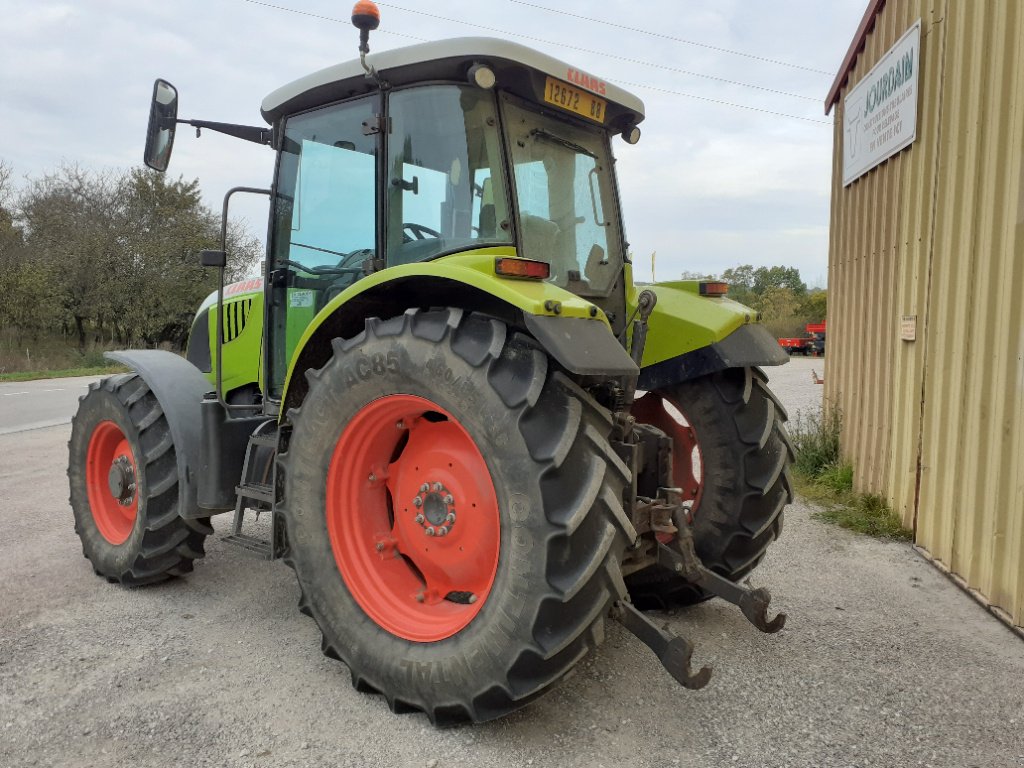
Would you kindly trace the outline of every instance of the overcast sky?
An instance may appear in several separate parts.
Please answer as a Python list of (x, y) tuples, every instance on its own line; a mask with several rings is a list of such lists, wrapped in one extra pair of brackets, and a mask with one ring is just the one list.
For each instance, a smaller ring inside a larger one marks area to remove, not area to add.
[[(657, 251), (657, 279), (671, 279), (684, 270), (716, 273), (738, 264), (797, 266), (808, 284), (824, 285), (827, 273), (829, 191), (832, 147), (831, 118), (823, 114), (823, 101), (868, 0), (497, 0), (381, 1), (382, 26), (371, 38), (372, 51), (457, 36), (504, 37), (536, 48), (633, 91), (645, 102), (647, 115), (639, 145), (614, 142), (628, 237), (640, 279), (650, 279), (651, 253)], [(259, 104), (268, 92), (304, 74), (356, 56), (357, 33), (348, 23), (352, 2), (321, 0), (91, 0), (0, 0), (0, 156), (20, 176), (39, 176), (64, 162), (98, 170), (140, 165), (153, 79), (164, 76), (178, 87), (181, 117), (260, 125)], [(270, 186), (274, 154), (268, 149), (206, 131), (198, 141), (185, 126), (179, 132), (169, 173), (199, 179), (209, 206), (219, 210), (224, 191), (235, 185)], [(266, 205), (252, 202), (238, 208), (256, 234), (265, 235)]]

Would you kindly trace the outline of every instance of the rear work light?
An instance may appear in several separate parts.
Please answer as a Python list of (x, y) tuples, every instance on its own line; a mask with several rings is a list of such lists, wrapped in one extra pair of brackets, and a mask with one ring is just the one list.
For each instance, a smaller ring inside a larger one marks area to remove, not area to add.
[(703, 281), (699, 283), (699, 293), (703, 296), (724, 296), (728, 290), (728, 284), (720, 281)]
[(500, 276), (541, 280), (549, 279), (550, 274), (550, 263), (522, 258), (504, 257), (497, 257), (495, 261), (495, 273)]

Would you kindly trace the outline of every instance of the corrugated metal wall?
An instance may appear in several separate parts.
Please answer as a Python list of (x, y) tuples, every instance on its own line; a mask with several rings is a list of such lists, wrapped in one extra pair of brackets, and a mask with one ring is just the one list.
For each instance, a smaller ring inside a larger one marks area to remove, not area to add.
[[(1020, 626), (1024, 624), (1024, 240), (1024, 6), (1018, 0), (907, 0), (885, 3), (836, 105), (829, 271), (829, 360), (825, 397), (843, 410), (843, 450), (855, 465), (857, 490), (882, 494), (915, 530), (917, 543)], [(843, 97), (919, 17), (922, 21), (917, 141), (844, 189), (842, 185)], [(899, 322), (902, 315), (917, 315), (917, 342), (899, 341)]]

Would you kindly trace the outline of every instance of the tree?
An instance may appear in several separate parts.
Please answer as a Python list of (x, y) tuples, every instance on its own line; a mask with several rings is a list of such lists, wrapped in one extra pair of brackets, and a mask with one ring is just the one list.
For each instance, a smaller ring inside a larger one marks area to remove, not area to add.
[[(180, 345), (186, 336), (196, 307), (217, 285), (217, 272), (200, 267), (197, 254), (203, 249), (220, 247), (220, 217), (203, 205), (198, 181), (169, 180), (161, 174), (139, 169), (121, 173), (97, 173), (66, 166), (31, 183), (21, 195), (7, 230), (11, 246), (6, 245), (3, 212), (0, 206), (0, 257), (10, 292), (2, 314), (6, 321), (23, 329), (73, 327), (79, 350), (85, 349), (90, 328), (102, 339), (107, 332), (120, 343), (153, 345), (169, 342)], [(232, 255), (229, 279), (259, 259), (260, 242), (235, 226), (228, 226), (228, 250)]]
[(754, 304), (754, 308), (760, 312), (762, 323), (776, 336), (787, 336), (802, 335), (803, 324), (797, 314), (800, 304), (799, 300), (792, 290), (786, 286), (770, 286), (758, 297)]
[(79, 348), (84, 351), (86, 343), (86, 324), (94, 319), (106, 304), (111, 292), (118, 289), (111, 276), (116, 262), (116, 181), (110, 174), (93, 174), (73, 166), (66, 166), (32, 183), (19, 200), (19, 215), (25, 236), (26, 259), (33, 267), (54, 278), (46, 291), (34, 297), (41, 307), (48, 304), (64, 311), (74, 324)]
[[(113, 304), (113, 316), (123, 329), (123, 334), (151, 345), (165, 340), (180, 345), (186, 336), (196, 307), (216, 286), (216, 272), (199, 266), (198, 254), (202, 249), (220, 248), (220, 219), (202, 204), (198, 181), (170, 180), (163, 174), (135, 168), (122, 178), (119, 190), (122, 240), (118, 270), (123, 282), (131, 290), (119, 294)], [(259, 242), (229, 226), (228, 241), (232, 270), (236, 272), (258, 257)], [(133, 297), (143, 293), (149, 298), (139, 303)]]
[(802, 336), (805, 332), (805, 324), (813, 322), (823, 322), (827, 307), (827, 292), (817, 289), (809, 292), (797, 268), (786, 266), (756, 267), (746, 264), (724, 270), (721, 278), (729, 284), (729, 297), (760, 312), (762, 321), (775, 336)]
[(815, 289), (808, 293), (801, 303), (800, 314), (807, 318), (807, 323), (818, 323), (826, 321), (827, 309), (827, 291), (820, 289)]
[(738, 302), (749, 305), (753, 303), (755, 297), (752, 291), (754, 283), (754, 267), (748, 264), (726, 269), (722, 274), (722, 280), (729, 284), (728, 297)]
[(764, 295), (770, 288), (788, 288), (796, 296), (801, 297), (806, 294), (807, 288), (800, 277), (799, 270), (794, 267), (775, 266), (771, 267), (759, 267), (754, 271), (752, 288), (753, 292), (759, 295)]

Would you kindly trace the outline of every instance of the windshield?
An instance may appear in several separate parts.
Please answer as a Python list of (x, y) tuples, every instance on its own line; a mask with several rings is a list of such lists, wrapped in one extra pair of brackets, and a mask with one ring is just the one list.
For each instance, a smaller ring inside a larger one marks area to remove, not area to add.
[(590, 130), (564, 120), (557, 120), (506, 98), (504, 102), (504, 112), (509, 136), (517, 197), (523, 256), (551, 263), (551, 281), (577, 294), (604, 296), (612, 290), (622, 265), (621, 241), (615, 212), (610, 153), (605, 135), (597, 129)]

